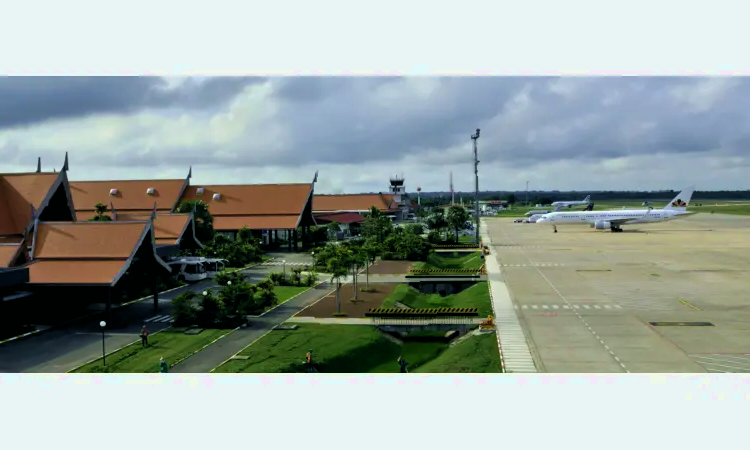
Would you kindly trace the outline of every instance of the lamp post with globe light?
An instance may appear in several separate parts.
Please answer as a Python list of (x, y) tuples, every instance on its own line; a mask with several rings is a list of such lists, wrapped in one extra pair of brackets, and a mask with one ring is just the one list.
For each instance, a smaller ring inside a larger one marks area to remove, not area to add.
[(99, 324), (102, 331), (102, 341), (103, 361), (103, 365), (106, 366), (106, 360), (105, 339), (105, 332), (106, 322), (101, 320)]

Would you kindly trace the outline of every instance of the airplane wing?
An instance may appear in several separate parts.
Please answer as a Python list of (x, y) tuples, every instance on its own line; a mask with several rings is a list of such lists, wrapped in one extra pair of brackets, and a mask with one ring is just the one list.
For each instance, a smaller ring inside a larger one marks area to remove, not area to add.
[(648, 212), (647, 213), (640, 217), (635, 217), (619, 219), (609, 220), (610, 223), (617, 226), (626, 224), (632, 221), (638, 220), (647, 219), (649, 218), (651, 209), (649, 208)]

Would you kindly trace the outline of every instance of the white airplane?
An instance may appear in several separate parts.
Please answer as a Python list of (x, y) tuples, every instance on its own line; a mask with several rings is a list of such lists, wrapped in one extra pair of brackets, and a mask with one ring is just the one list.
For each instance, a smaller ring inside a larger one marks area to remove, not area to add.
[(537, 214), (533, 214), (527, 219), (529, 223), (534, 223), (540, 218), (544, 215), (548, 213), (561, 211), (564, 207), (565, 206), (559, 205), (561, 206), (557, 206), (554, 210), (541, 212)]
[(625, 225), (661, 222), (675, 219), (679, 217), (692, 214), (687, 212), (687, 207), (694, 192), (694, 185), (679, 193), (670, 203), (660, 210), (646, 209), (636, 209), (601, 211), (561, 212), (547, 213), (537, 220), (537, 224), (551, 225), (556, 233), (558, 225), (587, 225), (598, 230), (603, 230), (608, 228), (613, 232), (623, 232), (621, 226)]
[(560, 201), (554, 202), (553, 201), (552, 206), (556, 207), (561, 205), (566, 207), (579, 206), (588, 205), (590, 202), (590, 195), (587, 195), (584, 199), (583, 201)]

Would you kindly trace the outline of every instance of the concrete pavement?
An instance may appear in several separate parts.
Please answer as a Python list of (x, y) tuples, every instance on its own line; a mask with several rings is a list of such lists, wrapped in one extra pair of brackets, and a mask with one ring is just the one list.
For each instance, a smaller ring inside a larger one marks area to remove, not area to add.
[[(750, 372), (750, 331), (746, 325), (750, 318), (750, 305), (746, 300), (746, 281), (750, 268), (750, 218), (699, 214), (676, 221), (635, 227), (616, 234), (577, 227), (561, 228), (557, 234), (539, 225), (520, 226), (504, 219), (486, 221), (492, 239), (492, 252), (504, 266), (503, 277), (511, 292), (532, 350), (542, 363), (541, 370), (554, 373), (653, 373)], [(709, 322), (714, 326), (654, 326), (651, 322)]]
[[(493, 310), (495, 314), (495, 323), (497, 340), (504, 371), (508, 373), (533, 373), (537, 371), (527, 340), (516, 312), (508, 289), (502, 277), (500, 266), (493, 252), (486, 257), (486, 269)], [(485, 219), (480, 219), (482, 239), (486, 245), (492, 246), (492, 238), (488, 232)]]

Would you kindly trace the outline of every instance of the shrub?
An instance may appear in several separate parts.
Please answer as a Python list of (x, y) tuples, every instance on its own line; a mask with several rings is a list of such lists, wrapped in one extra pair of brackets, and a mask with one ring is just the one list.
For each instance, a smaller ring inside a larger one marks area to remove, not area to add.
[(303, 285), (306, 286), (311, 287), (315, 285), (319, 280), (318, 276), (316, 273), (312, 272), (308, 272), (303, 281)]
[(216, 275), (215, 280), (218, 285), (226, 286), (228, 283), (228, 281), (231, 281), (233, 285), (239, 284), (245, 281), (246, 275), (239, 271), (233, 272), (221, 271)]
[(301, 275), (302, 269), (298, 267), (291, 268), (290, 283), (294, 286), (302, 286), (302, 279)]
[(422, 224), (410, 224), (405, 227), (405, 231), (413, 234), (420, 235), (424, 233), (424, 228)]
[(226, 309), (222, 300), (215, 295), (211, 290), (207, 290), (207, 295), (198, 294), (202, 297), (197, 314), (197, 321), (199, 325), (206, 327), (212, 327), (226, 320)]
[(430, 243), (437, 244), (441, 243), (442, 239), (441, 238), (440, 232), (436, 230), (433, 230), (428, 233), (427, 238)]
[(194, 324), (196, 320), (196, 310), (192, 303), (192, 301), (196, 294), (191, 291), (190, 291), (179, 294), (171, 302), (173, 309), (172, 314), (175, 326), (186, 326)]
[(274, 285), (279, 286), (288, 286), (290, 283), (288, 277), (282, 272), (273, 272), (269, 274), (267, 279)]

